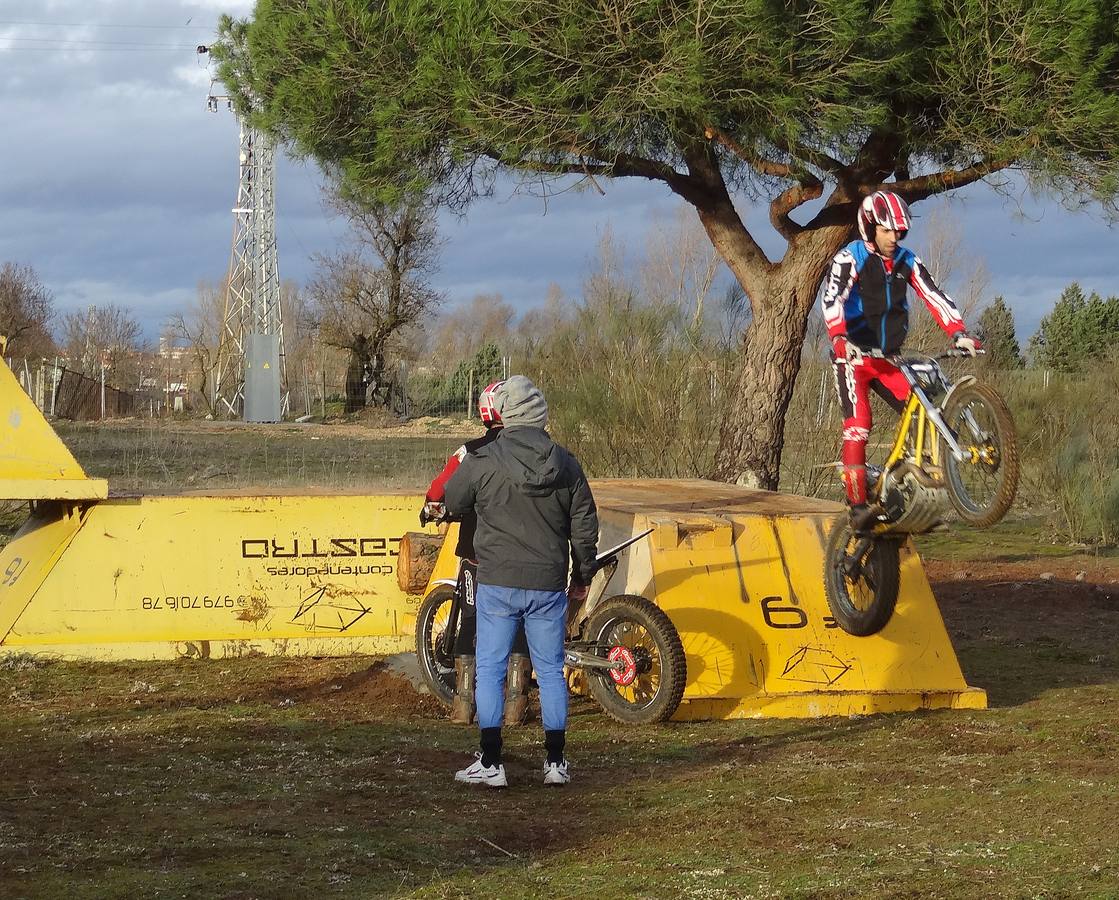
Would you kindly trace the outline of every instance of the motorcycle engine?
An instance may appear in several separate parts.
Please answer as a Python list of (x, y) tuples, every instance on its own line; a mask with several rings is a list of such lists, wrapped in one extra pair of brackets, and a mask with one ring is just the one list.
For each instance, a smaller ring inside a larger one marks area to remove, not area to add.
[(942, 479), (909, 463), (903, 463), (881, 474), (881, 483), (878, 495), (891, 523), (890, 530), (903, 533), (922, 533), (930, 530), (941, 523), (950, 505), (947, 492)]

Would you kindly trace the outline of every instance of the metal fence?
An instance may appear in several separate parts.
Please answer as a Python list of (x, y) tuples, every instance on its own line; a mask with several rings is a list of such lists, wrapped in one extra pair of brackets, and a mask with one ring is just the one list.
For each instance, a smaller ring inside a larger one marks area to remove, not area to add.
[(462, 366), (446, 374), (402, 363), (390, 368), (381, 384), (372, 384), (363, 379), (346, 380), (346, 369), (340, 366), (310, 371), (288, 372), (288, 414), (293, 418), (345, 415), (360, 410), (380, 410), (397, 417), (407, 419), (432, 418), (461, 420), (478, 418), (477, 402), (479, 394), (490, 383), (508, 375), (509, 359), (504, 357), (496, 365), (485, 369)]
[(8, 363), (20, 384), (40, 410), (49, 416), (79, 420), (93, 420), (136, 415), (142, 398), (135, 392), (121, 390), (111, 385), (69, 369), (56, 362), (8, 359)]
[(134, 415), (136, 406), (134, 393), (123, 391), (77, 372), (62, 368), (60, 372), (54, 394), (53, 416), (75, 420), (91, 420)]

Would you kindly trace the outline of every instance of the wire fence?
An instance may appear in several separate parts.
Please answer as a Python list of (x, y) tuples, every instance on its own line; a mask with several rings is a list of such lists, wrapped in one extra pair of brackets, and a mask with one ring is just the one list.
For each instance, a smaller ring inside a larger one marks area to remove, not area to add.
[(415, 366), (404, 362), (389, 368), (377, 382), (364, 373), (359, 376), (340, 366), (309, 371), (305, 367), (297, 373), (288, 372), (288, 410), (291, 418), (309, 417), (318, 418), (359, 413), (364, 410), (381, 410), (390, 415), (404, 419), (434, 418), (460, 420), (478, 420), (477, 399), (486, 386), (510, 374), (510, 356), (500, 356), (493, 364), (485, 366), (461, 365), (451, 372), (441, 373), (424, 366)]
[[(137, 415), (142, 408), (154, 408), (154, 400), (144, 392), (121, 390), (102, 379), (91, 377), (63, 366), (60, 361), (38, 360), (9, 360), (8, 364), (16, 376), (18, 382), (39, 409), (49, 416), (84, 421)], [(166, 403), (162, 398), (158, 398), (161, 404)]]

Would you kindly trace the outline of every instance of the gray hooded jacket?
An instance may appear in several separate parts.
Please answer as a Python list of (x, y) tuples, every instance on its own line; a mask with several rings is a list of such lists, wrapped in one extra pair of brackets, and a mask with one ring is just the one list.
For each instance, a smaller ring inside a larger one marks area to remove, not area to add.
[(466, 456), (446, 486), (445, 501), (451, 515), (461, 515), (472, 509), (478, 513), (475, 546), (478, 562), (478, 584), (551, 591), (567, 589), (569, 551), (575, 580), (587, 584), (593, 574), (598, 534), (597, 510), (586, 478), (575, 456), (552, 440), (542, 428), (506, 426), (497, 439)]

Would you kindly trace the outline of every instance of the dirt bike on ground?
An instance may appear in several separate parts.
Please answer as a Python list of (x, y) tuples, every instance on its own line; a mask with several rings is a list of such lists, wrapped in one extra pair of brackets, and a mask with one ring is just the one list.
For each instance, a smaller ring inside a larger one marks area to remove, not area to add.
[(968, 375), (954, 382), (942, 370), (939, 360), (969, 355), (955, 349), (935, 358), (911, 355), (888, 358), (902, 371), (911, 388), (890, 454), (882, 467), (867, 466), (868, 503), (877, 504), (884, 513), (868, 534), (855, 534), (847, 515), (838, 518), (831, 529), (825, 554), (824, 577), (826, 597), (833, 617), (843, 630), (858, 637), (875, 634), (889, 622), (897, 602), (900, 579), (899, 547), (909, 535), (924, 533), (941, 526), (950, 509), (971, 526), (988, 527), (1002, 519), (1014, 501), (1019, 475), (1018, 445), (1013, 420), (1005, 402), (991, 387)]
[[(678, 633), (666, 613), (645, 597), (623, 594), (605, 596), (618, 565), (621, 552), (650, 533), (650, 529), (597, 556), (597, 571), (584, 601), (568, 612), (568, 640), (565, 644), (565, 665), (585, 673), (589, 691), (610, 718), (629, 724), (648, 724), (668, 720), (681, 702), (686, 682), (686, 659)], [(423, 678), (434, 695), (450, 707), (456, 679), (453, 652), (460, 617), (457, 581), (442, 580), (427, 594), (418, 611), (416, 628), (418, 661)]]

